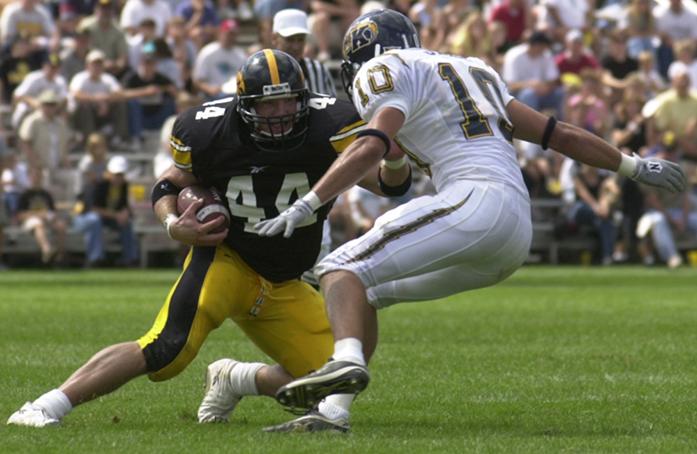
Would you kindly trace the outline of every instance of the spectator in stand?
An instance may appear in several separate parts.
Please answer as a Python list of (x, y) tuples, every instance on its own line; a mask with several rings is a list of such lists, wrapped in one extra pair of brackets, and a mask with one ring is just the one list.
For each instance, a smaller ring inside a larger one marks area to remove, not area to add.
[(155, 35), (160, 37), (164, 36), (166, 26), (172, 16), (172, 11), (170, 5), (163, 0), (127, 0), (121, 12), (120, 26), (127, 34), (132, 36), (136, 34), (139, 26), (144, 19), (152, 19), (155, 23)]
[(545, 33), (537, 31), (531, 34), (527, 42), (514, 47), (507, 52), (504, 58), (502, 79), (507, 83), (512, 95), (522, 102), (537, 110), (548, 109), (553, 109), (558, 117), (563, 115), (562, 103), (564, 95), (564, 90), (559, 84), (559, 72), (549, 47), (551, 42)]
[(504, 0), (490, 10), (489, 22), (499, 22), (503, 24), (506, 31), (505, 49), (508, 49), (520, 43), (523, 38), (523, 33), (527, 30), (532, 28), (532, 15), (527, 0)]
[(181, 64), (185, 64), (192, 68), (195, 61), (197, 49), (192, 40), (188, 36), (186, 31), (184, 19), (175, 15), (169, 22), (167, 30), (166, 41), (169, 46), (175, 61)]
[(15, 90), (13, 97), (13, 103), (15, 107), (13, 112), (11, 124), (14, 129), (19, 129), (22, 121), (27, 115), (41, 106), (38, 100), (39, 95), (45, 91), (50, 90), (56, 93), (60, 98), (65, 99), (67, 95), (67, 85), (65, 80), (60, 73), (61, 60), (57, 54), (51, 53), (44, 63), (42, 69), (29, 73)]
[(476, 57), (482, 59), (488, 64), (492, 66), (497, 66), (496, 49), (493, 44), (488, 27), (483, 15), (476, 10), (468, 15), (463, 24), (459, 27), (453, 35), (450, 52), (457, 55), (468, 57)]
[(658, 32), (667, 36), (674, 42), (685, 39), (697, 39), (697, 15), (693, 11), (686, 9), (683, 0), (669, 0), (669, 2), (656, 6), (653, 11)]
[(164, 38), (158, 38), (147, 45), (148, 52), (150, 52), (154, 55), (156, 62), (156, 71), (161, 74), (167, 76), (178, 89), (184, 88), (185, 82), (182, 71), (182, 66), (175, 60), (171, 49)]
[(268, 48), (271, 46), (272, 26), (273, 18), (276, 13), (284, 9), (298, 9), (305, 10), (307, 6), (307, 0), (256, 0), (254, 3), (254, 17), (256, 17), (258, 28), (259, 43), (261, 48)]
[(174, 83), (167, 77), (157, 71), (157, 58), (154, 52), (145, 52), (142, 56), (138, 69), (126, 75), (123, 82), (123, 89), (120, 94), (127, 100), (129, 127), (131, 138), (139, 147), (144, 141), (143, 130), (160, 130), (165, 120), (175, 112), (174, 99), (177, 93), (177, 89)]
[(23, 192), (20, 197), (17, 216), (22, 225), (22, 229), (32, 234), (41, 250), (41, 262), (46, 265), (63, 261), (65, 257), (65, 238), (68, 224), (60, 217), (56, 211), (54, 199), (50, 192), (43, 186), (43, 173), (41, 168), (35, 167), (29, 170), (31, 184), (30, 188)]
[(646, 88), (645, 96), (652, 97), (666, 89), (667, 85), (665, 81), (656, 69), (653, 52), (649, 51), (642, 51), (639, 55), (638, 59), (639, 69), (636, 75), (644, 84)]
[(310, 33), (307, 24), (308, 17), (304, 11), (293, 9), (280, 10), (274, 17), (273, 24), (272, 46), (291, 55), (298, 61), (305, 77), (306, 84), (310, 92), (336, 96), (336, 90), (332, 76), (321, 61), (304, 56), (304, 51), (307, 41), (307, 37)]
[(118, 77), (124, 73), (128, 66), (128, 47), (125, 34), (115, 21), (116, 16), (117, 6), (114, 0), (98, 0), (94, 11), (94, 15), (84, 18), (77, 27), (81, 31), (86, 31), (89, 35), (89, 41), (91, 48), (99, 50), (105, 55), (104, 64), (104, 70)]
[(422, 46), (429, 49), (438, 49), (445, 41), (445, 36), (446, 28), (440, 25), (443, 19), (443, 15), (438, 0), (418, 0), (411, 8), (409, 12), (409, 17), (418, 29)]
[(597, 70), (600, 66), (595, 57), (588, 51), (584, 47), (582, 32), (574, 29), (567, 33), (565, 41), (566, 47), (564, 51), (556, 55), (555, 60), (559, 72), (562, 76), (567, 73), (571, 73), (579, 75), (586, 69)]
[(209, 99), (215, 98), (222, 93), (222, 85), (230, 79), (235, 76), (246, 60), (246, 53), (236, 45), (238, 33), (238, 24), (235, 20), (229, 19), (221, 22), (218, 34), (218, 40), (203, 47), (197, 56), (193, 72), (194, 85)]
[[(677, 248), (675, 238), (677, 236), (697, 235), (697, 203), (694, 192), (689, 191), (679, 194), (672, 194), (662, 191), (656, 191), (646, 187), (641, 187), (645, 192), (645, 202), (647, 210), (638, 222), (636, 234), (640, 238), (645, 238), (650, 232), (654, 249), (669, 268), (678, 268), (682, 263), (682, 258)], [(655, 156), (665, 159), (677, 160), (679, 156), (673, 135), (669, 133), (663, 136), (662, 144), (646, 155)]]
[(0, 84), (2, 87), (2, 104), (10, 104), (14, 91), (30, 72), (40, 69), (45, 61), (46, 53), (42, 50), (33, 50), (29, 38), (20, 36), (4, 48), (0, 48)]
[(92, 206), (94, 199), (94, 193), (98, 182), (102, 179), (107, 167), (108, 157), (108, 150), (106, 138), (103, 134), (95, 132), (89, 135), (86, 141), (85, 148), (85, 153), (80, 159), (78, 166), (79, 176), (77, 184), (77, 191), (82, 204), (88, 206)]
[(47, 176), (46, 183), (51, 184), (58, 183), (59, 169), (68, 168), (68, 153), (72, 138), (73, 132), (66, 123), (61, 113), (61, 107), (64, 102), (63, 96), (49, 89), (42, 92), (38, 99), (40, 108), (29, 115), (23, 122), (19, 132), (19, 146), (29, 165), (30, 170), (38, 168), (46, 171)]
[(138, 258), (137, 239), (133, 231), (133, 225), (132, 214), (129, 206), (128, 191), (129, 186), (125, 176), (128, 169), (128, 162), (125, 157), (118, 155), (109, 159), (104, 177), (96, 183), (94, 190), (94, 197), (91, 204), (85, 204), (81, 211), (74, 221), (74, 225), (76, 229), (85, 233), (86, 245), (86, 260), (85, 267), (89, 268), (101, 266), (104, 262), (105, 258), (103, 231), (105, 227), (119, 232), (122, 250), (118, 265), (130, 266), (136, 263)]
[(127, 118), (126, 108), (120, 93), (121, 87), (116, 79), (110, 74), (104, 72), (104, 66), (105, 56), (103, 52), (95, 49), (88, 53), (86, 59), (86, 70), (75, 75), (69, 85), (71, 118), (74, 129), (82, 135), (80, 142), (89, 134), (102, 128), (113, 135), (113, 140), (119, 144), (123, 144), (128, 139)]
[(358, 0), (310, 0), (310, 7), (313, 18), (312, 25), (312, 30), (313, 34), (317, 39), (318, 51), (317, 60), (324, 61), (331, 59), (332, 48), (340, 47), (343, 37), (335, 32), (341, 33), (345, 30), (347, 30), (350, 25), (360, 14), (360, 6)]
[(70, 13), (81, 19), (89, 16), (93, 14), (98, 0), (59, 0), (59, 10), (62, 16), (65, 13)]
[(567, 32), (574, 29), (584, 31), (588, 30), (588, 18), (590, 9), (588, 0), (542, 0), (540, 3), (540, 13), (537, 19), (538, 21), (536, 28), (545, 30), (551, 36), (553, 41), (557, 41), (562, 42)]
[(690, 78), (692, 91), (697, 90), (697, 60), (695, 57), (695, 44), (693, 40), (681, 40), (674, 43), (674, 51), (677, 59), (668, 67), (668, 75), (675, 74), (678, 72), (687, 72)]
[(173, 127), (178, 114), (183, 112), (188, 109), (197, 106), (201, 103), (201, 99), (185, 91), (180, 91), (176, 97), (176, 113), (168, 118), (162, 126), (160, 134), (160, 146), (156, 155), (153, 160), (154, 177), (158, 178), (174, 163), (171, 151), (170, 138)]
[(57, 31), (52, 17), (47, 9), (43, 6), (39, 0), (14, 0), (4, 7), (0, 16), (0, 44), (5, 45), (13, 42), (20, 38), (25, 38), (29, 40), (30, 50), (33, 51), (45, 49), (51, 46), (57, 37)]
[(690, 76), (685, 67), (677, 67), (671, 76), (672, 88), (663, 94), (657, 99), (658, 103), (656, 112), (653, 116), (653, 123), (654, 129), (649, 137), (663, 137), (666, 132), (670, 132), (675, 137), (676, 149), (685, 157), (697, 161), (697, 94), (690, 90)]
[(626, 31), (628, 38), (627, 46), (629, 55), (633, 58), (638, 58), (639, 54), (644, 51), (649, 51), (653, 52), (656, 45), (656, 32), (655, 19), (652, 12), (652, 4), (651, 0), (631, 0), (625, 7), (625, 16), (619, 21), (618, 28)]
[(596, 70), (589, 68), (580, 73), (582, 84), (580, 92), (570, 97), (567, 102), (568, 114), (564, 116), (569, 122), (589, 131), (601, 137), (605, 137), (611, 122), (610, 111), (605, 100), (607, 96), (602, 85), (600, 73)]
[(185, 22), (185, 27), (188, 37), (200, 48), (215, 38), (217, 28), (219, 20), (215, 7), (209, 0), (181, 0), (178, 5), (175, 11), (175, 16), (183, 18)]
[(133, 69), (138, 68), (143, 50), (149, 45), (153, 43), (157, 38), (155, 20), (148, 18), (146, 18), (139, 24), (137, 33), (128, 37), (127, 40), (129, 50), (128, 53), (129, 69)]
[(571, 205), (567, 214), (569, 222), (576, 226), (587, 225), (595, 229), (600, 241), (601, 262), (604, 266), (611, 264), (615, 246), (616, 236), (616, 228), (614, 224), (613, 215), (620, 195), (618, 186), (613, 176), (609, 176), (598, 169), (584, 164), (575, 163), (571, 170), (576, 197), (576, 201)]
[(8, 219), (12, 219), (17, 215), (19, 204), (19, 199), (22, 193), (29, 188), (30, 184), (27, 166), (25, 160), (19, 160), (18, 153), (11, 151), (5, 153), (4, 164), (4, 169), (1, 174), (1, 184), (0, 193), (4, 194), (5, 199), (4, 202)]
[(70, 81), (77, 73), (85, 70), (85, 59), (90, 49), (90, 33), (88, 30), (78, 29), (73, 39), (71, 44), (63, 53), (61, 57), (61, 67), (60, 72), (66, 81)]
[(442, 8), (442, 19), (439, 25), (445, 28), (445, 40), (440, 47), (435, 49), (442, 52), (448, 52), (452, 46), (453, 38), (460, 26), (466, 22), (470, 14), (475, 12), (471, 4), (471, 0), (450, 0)]
[(628, 55), (626, 37), (623, 32), (613, 32), (609, 38), (608, 47), (608, 53), (601, 60), (601, 65), (605, 70), (603, 81), (605, 84), (616, 90), (621, 90), (625, 88), (626, 84), (626, 79), (628, 75), (638, 70), (638, 64), (637, 60)]

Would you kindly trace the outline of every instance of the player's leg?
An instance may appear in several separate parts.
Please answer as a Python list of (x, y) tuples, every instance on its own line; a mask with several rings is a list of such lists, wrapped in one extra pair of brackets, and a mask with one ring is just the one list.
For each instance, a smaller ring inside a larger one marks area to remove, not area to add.
[[(368, 314), (369, 305), (364, 289), (378, 286), (388, 282), (426, 274), (464, 264), (476, 264), (483, 269), (493, 267), (498, 279), (509, 274), (522, 263), (529, 247), (531, 228), (529, 217), (529, 205), (526, 198), (502, 184), (461, 182), (434, 196), (418, 198), (387, 213), (376, 221), (375, 227), (361, 237), (340, 247), (317, 266), (335, 338), (334, 361), (312, 374), (297, 380), (282, 388), (277, 395), (278, 402), (290, 407), (303, 407), (333, 392), (359, 392), (367, 386), (369, 375), (360, 356), (366, 333), (363, 325), (366, 319), (359, 314)], [(447, 295), (469, 289), (470, 283), (458, 281), (441, 281)], [(511, 254), (511, 248), (515, 248), (516, 254)]]
[(169, 379), (179, 373), (194, 358), (207, 334), (222, 323), (226, 315), (224, 310), (210, 307), (218, 301), (214, 298), (202, 298), (210, 293), (205, 291), (212, 281), (220, 280), (224, 275), (215, 272), (218, 267), (214, 266), (223, 255), (214, 248), (193, 248), (185, 263), (183, 272), (171, 290), (150, 331), (137, 342), (128, 342), (114, 345), (99, 351), (65, 381), (61, 387), (46, 393), (33, 402), (29, 402), (8, 419), (8, 424), (13, 424), (40, 427), (57, 423), (75, 406), (111, 392), (138, 376), (148, 373), (153, 381)]

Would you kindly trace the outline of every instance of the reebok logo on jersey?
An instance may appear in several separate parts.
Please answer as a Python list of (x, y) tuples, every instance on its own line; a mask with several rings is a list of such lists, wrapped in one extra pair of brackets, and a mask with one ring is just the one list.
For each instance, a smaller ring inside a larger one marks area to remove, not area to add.
[(250, 172), (252, 175), (261, 173), (269, 166), (251, 166), (250, 168)]

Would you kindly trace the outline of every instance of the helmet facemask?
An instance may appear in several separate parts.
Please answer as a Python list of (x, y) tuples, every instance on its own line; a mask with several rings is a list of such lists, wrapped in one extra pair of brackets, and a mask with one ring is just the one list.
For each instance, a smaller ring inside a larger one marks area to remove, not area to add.
[[(305, 90), (294, 90), (287, 95), (275, 96), (254, 96), (241, 99), (239, 105), (239, 112), (243, 121), (249, 126), (250, 136), (260, 150), (273, 152), (284, 151), (290, 151), (302, 145), (309, 127), (308, 123), (309, 109), (308, 105), (309, 93)], [(296, 111), (288, 114), (269, 116), (258, 114), (256, 107), (257, 103), (277, 99), (287, 99), (296, 98)]]

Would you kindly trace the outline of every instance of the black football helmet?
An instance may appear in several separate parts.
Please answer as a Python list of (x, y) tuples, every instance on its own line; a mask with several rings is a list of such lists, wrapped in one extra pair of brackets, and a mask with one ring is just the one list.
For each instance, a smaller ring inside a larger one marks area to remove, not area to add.
[(356, 73), (363, 63), (392, 49), (400, 49), (420, 47), (420, 43), (417, 30), (411, 21), (404, 15), (394, 10), (386, 9), (379, 9), (367, 13), (355, 19), (344, 36), (343, 45), (343, 61), (341, 67), (341, 75), (344, 88), (351, 99), (352, 84)]
[[(298, 148), (304, 141), (308, 133), (309, 99), (309, 91), (306, 87), (303, 72), (295, 58), (284, 52), (274, 49), (264, 49), (251, 55), (237, 74), (238, 112), (245, 124), (249, 126), (250, 136), (260, 150), (267, 151), (288, 151)], [(297, 98), (297, 111), (291, 114), (269, 117), (262, 116), (256, 113), (255, 106), (256, 102), (291, 97)], [(281, 132), (274, 132), (273, 125), (281, 125)], [(259, 127), (265, 125), (264, 129)]]

